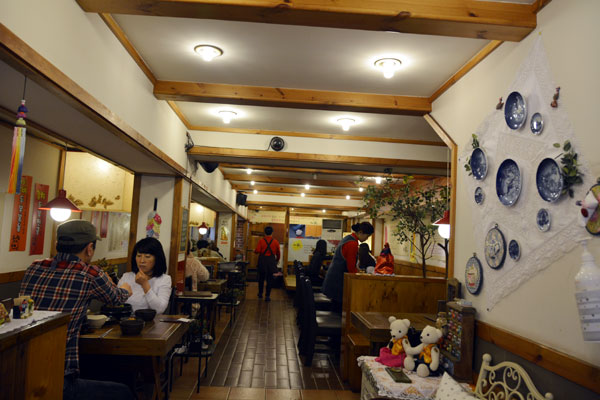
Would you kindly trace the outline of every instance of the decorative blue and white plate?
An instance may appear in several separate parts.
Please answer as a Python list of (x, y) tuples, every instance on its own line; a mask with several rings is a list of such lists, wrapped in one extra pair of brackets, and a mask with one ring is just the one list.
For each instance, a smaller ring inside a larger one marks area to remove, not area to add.
[(507, 251), (507, 247), (505, 239), (503, 233), (499, 229), (497, 223), (493, 228), (489, 230), (486, 236), (485, 243), (485, 257), (488, 264), (491, 268), (497, 269), (502, 267), (505, 260), (506, 255)]
[(544, 208), (541, 208), (537, 213), (536, 220), (538, 228), (543, 232), (545, 232), (549, 230), (551, 225), (551, 218), (548, 210)]
[(561, 196), (564, 184), (564, 181), (560, 166), (558, 164), (553, 158), (544, 158), (539, 165), (536, 174), (536, 184), (540, 197), (544, 200), (552, 203), (558, 200)]
[(483, 277), (483, 273), (481, 264), (475, 253), (473, 255), (467, 262), (465, 270), (465, 284), (466, 288), (470, 293), (474, 295), (478, 294), (481, 288)]
[(498, 198), (503, 205), (510, 206), (514, 205), (520, 196), (521, 190), (521, 174), (517, 163), (511, 159), (505, 159), (498, 168), (496, 179), (496, 190)]
[(509, 257), (515, 261), (518, 261), (520, 257), (521, 253), (520, 250), (520, 246), (518, 242), (514, 239), (509, 242), (508, 249)]
[(477, 187), (475, 190), (474, 197), (475, 202), (480, 205), (482, 204), (485, 198), (485, 195), (482, 188), (481, 187)]
[(481, 148), (475, 148), (471, 155), (470, 162), (471, 170), (473, 175), (476, 180), (482, 180), (486, 177), (487, 173), (487, 160), (486, 156), (484, 152)]
[(532, 115), (530, 122), (530, 128), (533, 134), (535, 135), (539, 135), (543, 132), (544, 124), (542, 116), (540, 113), (536, 113)]
[(509, 94), (506, 101), (504, 111), (505, 116), (505, 120), (509, 128), (515, 130), (520, 128), (525, 122), (527, 118), (527, 111), (525, 99), (523, 97), (520, 93), (515, 91)]

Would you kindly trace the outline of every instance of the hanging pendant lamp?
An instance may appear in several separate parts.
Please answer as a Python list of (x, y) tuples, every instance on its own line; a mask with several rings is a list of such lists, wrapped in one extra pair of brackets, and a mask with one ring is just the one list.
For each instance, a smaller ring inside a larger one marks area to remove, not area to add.
[(208, 231), (208, 227), (205, 222), (201, 222), (203, 223), (198, 228), (200, 235), (205, 235)]
[(441, 237), (445, 239), (449, 239), (450, 235), (450, 225), (449, 210), (445, 210), (442, 218), (439, 219), (433, 223), (433, 225), (438, 226), (438, 232)]
[(61, 222), (67, 220), (70, 216), (72, 212), (83, 212), (79, 208), (68, 199), (66, 194), (66, 190), (60, 189), (56, 198), (50, 201), (38, 209), (42, 210), (50, 210), (50, 216), (56, 221)]

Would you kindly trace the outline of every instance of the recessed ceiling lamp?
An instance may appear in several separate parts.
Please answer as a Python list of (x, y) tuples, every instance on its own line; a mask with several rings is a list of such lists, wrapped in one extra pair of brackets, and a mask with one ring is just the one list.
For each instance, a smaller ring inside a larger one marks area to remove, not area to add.
[(396, 71), (400, 69), (401, 61), (395, 58), (383, 58), (375, 61), (374, 63), (375, 67), (383, 72), (383, 76), (387, 79), (391, 79), (394, 75)]
[(253, 187), (255, 185), (255, 181), (252, 180), (250, 183)]
[(294, 208), (289, 209), (292, 211), (294, 211)]
[(246, 171), (246, 172), (248, 175), (252, 174), (252, 169), (251, 168), (247, 168)]
[(349, 200), (350, 200), (350, 195), (346, 195), (346, 199)]
[(341, 125), (343, 130), (345, 131), (349, 131), (350, 127), (354, 125), (356, 123), (355, 119), (344, 117), (345, 118), (340, 118), (336, 120), (337, 123)]
[(194, 47), (194, 51), (200, 55), (204, 61), (209, 62), (215, 58), (223, 55), (223, 50), (215, 46), (203, 44), (198, 46)]
[(324, 213), (327, 211), (324, 209), (321, 211)]
[(309, 190), (310, 189), (310, 185), (309, 184), (305, 184), (304, 186), (306, 190)]
[(301, 193), (301, 197), (305, 197), (305, 193)]
[(360, 187), (359, 188), (359, 192), (363, 192), (364, 190), (364, 188)]
[(218, 115), (222, 118), (223, 122), (223, 123), (228, 124), (235, 118), (237, 117), (237, 113), (235, 111), (229, 110), (222, 110), (218, 112)]
[(382, 178), (380, 177), (375, 177), (375, 180), (376, 184), (380, 184), (382, 180)]
[(259, 192), (256, 190), (257, 189), (253, 190), (253, 194), (257, 194)]

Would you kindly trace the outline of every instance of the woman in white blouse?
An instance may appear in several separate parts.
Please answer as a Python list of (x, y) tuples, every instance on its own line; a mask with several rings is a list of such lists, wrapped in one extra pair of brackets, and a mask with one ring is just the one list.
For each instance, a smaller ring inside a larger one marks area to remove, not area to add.
[(156, 238), (144, 238), (137, 242), (134, 247), (131, 259), (132, 272), (125, 273), (119, 281), (118, 286), (124, 283), (128, 283), (132, 289), (132, 294), (126, 302), (132, 305), (133, 310), (142, 309), (154, 309), (159, 314), (163, 313), (167, 307), (171, 292), (171, 277), (166, 273), (167, 269), (166, 258), (161, 244)]

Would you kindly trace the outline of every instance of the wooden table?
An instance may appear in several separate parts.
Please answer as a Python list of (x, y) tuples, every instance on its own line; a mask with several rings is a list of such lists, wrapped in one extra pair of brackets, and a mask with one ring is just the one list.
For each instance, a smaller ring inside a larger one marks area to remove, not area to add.
[(210, 320), (209, 323), (209, 329), (212, 336), (215, 337), (215, 315), (216, 313), (214, 309), (219, 295), (217, 293), (213, 293), (209, 296), (199, 295), (203, 292), (184, 292), (184, 294), (176, 295), (175, 300), (177, 303), (192, 304), (200, 304), (199, 314), (198, 312), (195, 317), (202, 322), (201, 328), (203, 333), (203, 324), (205, 311), (207, 312)]
[(411, 323), (410, 327), (414, 327), (417, 330), (421, 330), (427, 325), (435, 326), (435, 322), (436, 318), (435, 314), (419, 313), (400, 313), (378, 312), (361, 312), (353, 311), (351, 314), (352, 323), (360, 333), (368, 339), (370, 343), (370, 354), (374, 356), (378, 354), (379, 348), (387, 344), (391, 338), (388, 318), (393, 315), (398, 319), (409, 319)]
[[(226, 286), (227, 280), (225, 279), (209, 279), (208, 281), (202, 282), (198, 282), (198, 286), (197, 291), (208, 291), (219, 294), (223, 292)], [(185, 291), (186, 295), (191, 292), (186, 292)]]
[(162, 398), (162, 394), (160, 382), (161, 358), (165, 357), (182, 338), (189, 328), (189, 324), (180, 322), (166, 322), (166, 320), (176, 320), (184, 315), (158, 315), (153, 321), (147, 322), (139, 335), (125, 336), (121, 334), (121, 328), (117, 325), (107, 325), (91, 333), (80, 336), (79, 349), (80, 354), (127, 356), (144, 356), (151, 357), (155, 388), (154, 397)]
[(65, 313), (60, 313), (46, 319), (0, 335), (0, 380), (2, 384), (0, 390), (0, 400), (21, 399), (62, 398), (64, 375), (67, 329), (71, 314)]

